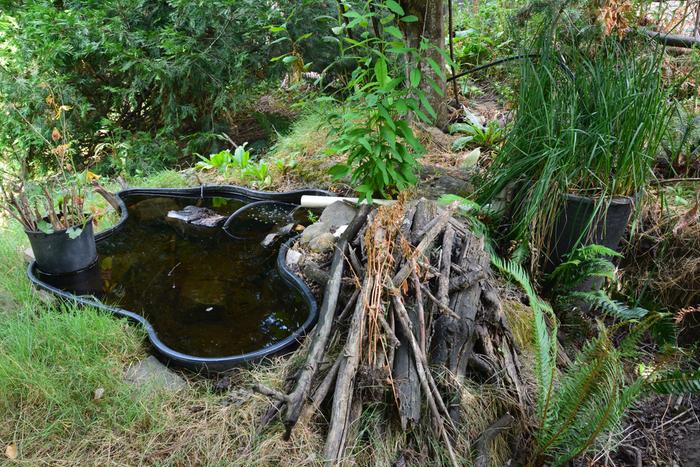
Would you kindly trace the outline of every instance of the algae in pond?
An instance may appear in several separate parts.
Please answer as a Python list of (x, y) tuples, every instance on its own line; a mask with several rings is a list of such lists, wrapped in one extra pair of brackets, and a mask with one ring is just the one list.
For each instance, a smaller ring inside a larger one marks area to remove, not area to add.
[[(221, 357), (241, 354), (264, 348), (287, 337), (303, 324), (309, 307), (300, 292), (286, 283), (276, 270), (277, 247), (269, 248), (261, 246), (259, 237), (249, 240), (232, 238), (220, 228), (202, 227), (183, 223), (175, 224), (166, 221), (168, 211), (179, 210), (189, 205), (208, 207), (223, 215), (229, 215), (247, 203), (243, 200), (223, 198), (193, 198), (132, 195), (124, 198), (129, 214), (121, 229), (98, 243), (99, 262), (96, 270), (84, 272), (77, 285), (82, 289), (75, 292), (95, 295), (105, 304), (116, 306), (144, 316), (153, 326), (160, 340), (175, 351), (201, 357)], [(256, 215), (241, 219), (252, 232), (259, 231), (263, 236), (270, 227), (269, 219), (258, 219), (266, 227), (256, 226)], [(59, 288), (66, 289), (68, 285), (56, 283), (57, 278), (41, 277)]]

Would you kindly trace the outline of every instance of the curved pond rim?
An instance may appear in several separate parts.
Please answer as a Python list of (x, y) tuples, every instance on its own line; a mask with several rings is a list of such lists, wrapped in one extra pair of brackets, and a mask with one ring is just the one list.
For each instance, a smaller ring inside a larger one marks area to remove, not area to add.
[[(137, 322), (146, 330), (149, 340), (156, 350), (174, 364), (199, 372), (220, 372), (290, 351), (299, 344), (302, 338), (313, 328), (318, 318), (318, 306), (313, 294), (305, 282), (286, 267), (286, 256), (291, 243), (296, 240), (296, 236), (289, 239), (281, 245), (277, 257), (277, 268), (283, 280), (299, 291), (309, 307), (307, 318), (302, 325), (285, 338), (259, 350), (235, 355), (216, 357), (200, 357), (176, 351), (162, 342), (150, 322), (143, 316), (125, 309), (105, 304), (94, 297), (74, 295), (44, 282), (36, 275), (36, 262), (29, 264), (27, 271), (28, 278), (37, 287), (64, 299), (81, 305), (94, 307)], [(234, 198), (239, 197), (252, 200), (251, 205), (257, 201), (277, 201), (290, 204), (299, 204), (303, 195), (333, 196), (331, 192), (310, 189), (287, 192), (264, 192), (231, 185), (206, 186), (180, 189), (172, 188), (133, 188), (123, 190), (117, 193), (117, 199), (120, 205), (120, 220), (113, 226), (95, 235), (97, 242), (108, 237), (122, 226), (128, 215), (126, 205), (122, 197), (133, 195), (145, 195), (175, 197), (215, 197)]]

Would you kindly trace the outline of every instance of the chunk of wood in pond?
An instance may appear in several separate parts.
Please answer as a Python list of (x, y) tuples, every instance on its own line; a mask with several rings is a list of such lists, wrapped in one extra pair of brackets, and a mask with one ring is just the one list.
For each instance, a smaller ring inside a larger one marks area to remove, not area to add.
[(226, 220), (226, 216), (221, 215), (211, 209), (203, 207), (192, 206), (190, 205), (178, 211), (172, 210), (168, 212), (167, 216), (168, 218), (199, 226), (207, 227), (211, 228), (216, 227)]
[(260, 244), (264, 247), (270, 247), (275, 244), (276, 240), (277, 240), (289, 234), (294, 228), (295, 224), (291, 223), (275, 229), (266, 236)]

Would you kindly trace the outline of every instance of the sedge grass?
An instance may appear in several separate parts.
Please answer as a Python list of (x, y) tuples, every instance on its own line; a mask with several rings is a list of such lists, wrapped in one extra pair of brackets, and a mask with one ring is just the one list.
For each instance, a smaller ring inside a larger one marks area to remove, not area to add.
[(567, 48), (555, 46), (554, 40), (545, 33), (539, 39), (540, 58), (522, 63), (520, 90), (516, 119), (502, 150), (495, 159), (480, 194), (482, 204), (491, 201), (507, 188), (514, 189), (512, 224), (507, 227), (506, 239), (530, 247), (534, 264), (552, 229), (566, 193), (575, 193), (595, 198), (597, 208), (589, 222), (606, 206), (605, 200), (615, 196), (634, 196), (644, 189), (651, 177), (656, 154), (670, 115), (666, 92), (661, 81), (661, 61), (664, 50), (655, 45), (640, 47), (631, 40), (622, 41), (615, 36), (576, 44)]

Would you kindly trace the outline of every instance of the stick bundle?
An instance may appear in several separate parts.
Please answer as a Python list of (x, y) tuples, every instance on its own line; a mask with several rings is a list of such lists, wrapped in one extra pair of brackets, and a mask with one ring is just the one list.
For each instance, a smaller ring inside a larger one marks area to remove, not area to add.
[[(400, 202), (372, 210), (364, 206), (338, 242), (329, 272), (319, 318), (303, 364), (286, 394), (263, 386), (256, 389), (277, 400), (288, 438), (300, 418), (330, 406), (329, 425), (323, 454), (327, 464), (339, 463), (346, 455), (346, 448), (364, 404), (378, 400), (391, 401), (396, 418), (387, 422), (408, 431), (422, 423), (430, 426), (453, 465), (460, 465), (458, 457), (468, 454), (456, 452), (454, 440), (460, 429), (460, 386), (466, 379), (500, 385), (522, 404), (529, 402), (521, 381), (518, 354), (490, 277), (489, 258), (483, 248), (483, 241), (453, 216), (453, 208), (441, 209), (432, 202), (421, 200), (412, 202)], [(498, 432), (482, 434), (477, 444), (479, 465), (488, 465), (489, 444)], [(503, 414), (509, 421), (512, 415)]]

